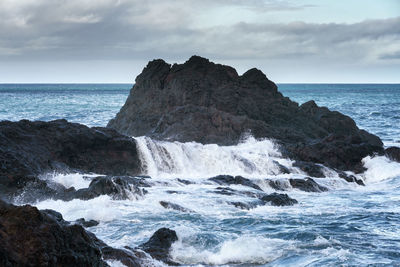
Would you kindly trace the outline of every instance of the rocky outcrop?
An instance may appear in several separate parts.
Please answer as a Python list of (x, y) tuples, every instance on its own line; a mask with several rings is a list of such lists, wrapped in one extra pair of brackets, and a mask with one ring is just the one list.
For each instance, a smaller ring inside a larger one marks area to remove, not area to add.
[(312, 101), (299, 105), (277, 91), (277, 86), (264, 75), (260, 70), (252, 69), (240, 75), (231, 67), (213, 63), (204, 58), (193, 56), (185, 63), (171, 65), (159, 59), (149, 62), (137, 79), (125, 104), (115, 118), (108, 123), (108, 127), (115, 129), (124, 134), (138, 136), (145, 135), (160, 139), (229, 145), (236, 144), (244, 134), (250, 132), (256, 139), (265, 137), (273, 139), (279, 144), (284, 155), (300, 161), (318, 163), (343, 170), (362, 171), (361, 158), (374, 153), (383, 153), (382, 142), (378, 137), (359, 129), (351, 118), (340, 113), (323, 107), (319, 107)]
[(64, 172), (72, 171), (79, 172), (90, 172), (114, 175), (135, 175), (140, 174), (141, 170), (136, 144), (132, 138), (122, 135), (110, 128), (89, 128), (83, 125), (68, 122), (64, 120), (59, 120), (48, 122), (22, 120), (18, 122), (0, 121), (0, 194), (11, 194), (27, 185), (31, 188), (43, 189), (43, 192), (51, 194), (51, 188), (46, 187), (46, 183), (38, 178), (38, 175), (49, 171)]
[(86, 231), (79, 225), (70, 225), (62, 219), (61, 215), (53, 211), (41, 212), (36, 208), (28, 205), (19, 207), (0, 201), (0, 266), (108, 266), (102, 259), (102, 254), (101, 249), (98, 245), (94, 236)]
[(150, 259), (143, 251), (155, 259), (175, 265), (169, 258), (169, 250), (173, 242), (177, 240), (176, 232), (167, 228), (162, 228), (155, 232), (149, 241), (134, 249), (127, 247), (120, 249), (111, 247), (86, 230), (79, 224), (83, 224), (88, 227), (96, 225), (97, 222), (81, 219), (72, 224), (64, 220), (61, 214), (52, 210), (39, 210), (31, 205), (15, 206), (0, 200), (0, 266), (105, 266), (109, 265), (103, 260), (117, 260), (128, 266), (138, 267), (143, 266), (149, 266)]

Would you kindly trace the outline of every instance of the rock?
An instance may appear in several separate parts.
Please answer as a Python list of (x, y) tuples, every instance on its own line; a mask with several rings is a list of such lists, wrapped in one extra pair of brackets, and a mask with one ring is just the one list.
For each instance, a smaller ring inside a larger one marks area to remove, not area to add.
[(102, 257), (102, 253), (100, 248), (91, 234), (87, 232), (79, 225), (70, 225), (66, 222), (62, 220), (59, 213), (47, 210), (43, 212), (34, 207), (28, 205), (19, 207), (8, 204), (0, 200), (0, 266), (107, 266)]
[(194, 182), (183, 179), (178, 178), (177, 181), (183, 184), (187, 185), (194, 184)]
[(400, 162), (400, 147), (388, 147), (390, 148), (385, 149), (385, 155), (390, 159), (394, 161)]
[(228, 202), (228, 204), (230, 204), (236, 207), (237, 208), (245, 210), (249, 210), (254, 208), (260, 205), (260, 203), (258, 202), (245, 203), (243, 202), (236, 201), (232, 202)]
[(44, 194), (52, 189), (46, 188), (46, 184), (36, 178), (41, 174), (48, 172), (68, 172), (72, 171), (91, 172), (114, 175), (136, 175), (141, 173), (141, 166), (137, 151), (136, 143), (132, 138), (124, 136), (109, 128), (89, 128), (83, 125), (68, 122), (64, 120), (59, 120), (48, 122), (22, 120), (18, 122), (0, 121), (0, 194), (12, 194), (24, 188), (29, 184), (34, 184), (37, 189), (42, 186)]
[(276, 180), (278, 179), (274, 179), (272, 180), (267, 180), (270, 187), (276, 190), (282, 191), (286, 191), (289, 187), (290, 185), (287, 179), (283, 180), (282, 179)]
[(172, 243), (178, 240), (178, 238), (175, 231), (167, 228), (161, 228), (157, 230), (147, 242), (139, 246), (139, 248), (148, 253), (152, 257), (156, 259), (164, 262), (170, 265), (178, 265), (169, 259), (169, 251)]
[(192, 212), (192, 211), (177, 204), (171, 203), (172, 202), (163, 201), (159, 201), (160, 205), (167, 209), (171, 209), (183, 212)]
[(292, 198), (290, 198), (287, 194), (271, 193), (273, 194), (266, 195), (262, 197), (261, 198), (262, 201), (270, 204), (274, 206), (291, 206), (298, 203), (298, 201)]
[(76, 198), (84, 200), (92, 199), (101, 195), (108, 195), (116, 199), (121, 200), (128, 199), (132, 196), (137, 198), (138, 196), (142, 196), (148, 192), (142, 188), (143, 186), (148, 187), (149, 185), (139, 178), (127, 176), (100, 176), (93, 179), (90, 184), (88, 188), (81, 189), (68, 195), (65, 199), (71, 199)]
[(338, 171), (338, 174), (340, 178), (342, 178), (348, 182), (355, 183), (357, 183), (359, 185), (365, 186), (364, 181), (361, 179), (356, 178), (354, 175), (349, 175), (344, 172)]
[(325, 176), (322, 170), (323, 168), (320, 166), (311, 162), (295, 161), (293, 164), (294, 167), (297, 167), (303, 171), (308, 175), (318, 178), (324, 178)]
[(81, 218), (77, 220), (76, 219), (75, 224), (78, 224), (86, 228), (96, 226), (100, 223), (99, 222), (95, 220), (91, 220), (87, 221), (83, 218)]
[(235, 177), (228, 175), (221, 175), (207, 179), (209, 180), (217, 183), (221, 185), (231, 185), (233, 184), (246, 186), (262, 191), (262, 189), (257, 185), (250, 180), (241, 176), (235, 176)]
[(252, 69), (239, 76), (233, 67), (216, 64), (198, 56), (193, 56), (183, 64), (170, 65), (160, 59), (149, 62), (137, 79), (126, 102), (114, 119), (107, 126), (127, 135), (140, 136), (146, 135), (158, 139), (183, 142), (192, 141), (203, 143), (216, 143), (222, 145), (233, 145), (238, 143), (242, 136), (250, 131), (255, 138), (269, 138), (276, 141), (284, 155), (298, 161), (318, 163), (333, 168), (363, 172), (361, 161), (365, 156), (383, 152), (383, 144), (378, 137), (359, 129), (351, 118), (340, 113), (323, 107), (319, 107), (312, 101), (299, 105), (277, 91), (277, 86), (264, 75), (260, 70)]
[(289, 179), (289, 182), (292, 187), (298, 189), (302, 191), (309, 192), (324, 192), (328, 191), (328, 188), (325, 187), (320, 185), (317, 183), (311, 178), (308, 178), (304, 179)]

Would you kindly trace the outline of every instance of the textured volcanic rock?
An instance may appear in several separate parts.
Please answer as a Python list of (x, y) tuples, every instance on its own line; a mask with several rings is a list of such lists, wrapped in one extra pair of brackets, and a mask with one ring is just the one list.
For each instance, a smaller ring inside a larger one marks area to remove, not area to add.
[(310, 178), (305, 178), (307, 179), (289, 179), (289, 182), (292, 187), (298, 189), (302, 191), (309, 192), (324, 192), (328, 191), (328, 188), (324, 187), (325, 186), (320, 185)]
[(170, 260), (169, 255), (169, 251), (171, 247), (172, 243), (178, 240), (178, 238), (175, 231), (167, 228), (161, 228), (157, 230), (147, 242), (139, 246), (139, 248), (151, 255), (154, 259), (160, 260), (170, 265), (177, 265), (176, 263)]
[(228, 145), (236, 144), (249, 130), (255, 138), (267, 137), (276, 140), (281, 146), (282, 152), (293, 159), (308, 162), (313, 162), (344, 170), (362, 171), (361, 158), (374, 153), (383, 153), (382, 141), (377, 137), (359, 129), (351, 118), (342, 114), (317, 105), (312, 101), (299, 105), (277, 91), (277, 86), (264, 75), (260, 70), (252, 69), (240, 76), (233, 67), (215, 64), (204, 58), (193, 56), (186, 63), (170, 65), (160, 59), (149, 62), (137, 79), (125, 104), (115, 118), (109, 122), (108, 127), (113, 128), (124, 134), (137, 136), (146, 135), (165, 140), (190, 141)]
[(109, 128), (89, 128), (83, 125), (60, 120), (46, 122), (22, 120), (18, 122), (0, 121), (0, 193), (11, 193), (29, 184), (47, 190), (51, 194), (51, 189), (46, 187), (46, 183), (37, 178), (38, 175), (48, 171), (67, 171), (71, 170), (116, 175), (136, 175), (140, 173), (140, 162), (135, 141), (131, 138), (124, 136)]
[[(111, 247), (100, 240), (92, 233), (85, 230), (79, 223), (89, 223), (82, 219), (78, 220), (75, 224), (71, 224), (63, 219), (61, 214), (53, 210), (39, 210), (35, 207), (29, 205), (21, 206), (15, 206), (7, 203), (0, 199), (0, 266), (98, 266), (109, 266), (104, 260), (117, 260), (128, 266), (138, 267), (143, 266), (152, 266), (149, 257), (140, 250), (146, 251), (151, 256), (157, 260), (161, 260), (169, 264), (177, 265), (169, 259), (169, 250), (173, 242), (177, 240), (176, 232), (167, 228), (162, 228), (155, 232), (149, 240), (138, 248), (133, 249), (128, 247), (121, 249)], [(91, 226), (95, 225), (95, 221), (89, 221)]]
[(270, 204), (274, 206), (291, 206), (298, 203), (298, 201), (292, 198), (290, 198), (287, 194), (271, 193), (273, 194), (266, 195), (262, 197), (261, 198), (262, 201)]
[(102, 253), (100, 248), (94, 235), (86, 231), (79, 225), (69, 225), (64, 221), (59, 213), (52, 211), (40, 211), (36, 208), (28, 205), (19, 207), (0, 201), (0, 266), (108, 266), (102, 259)]

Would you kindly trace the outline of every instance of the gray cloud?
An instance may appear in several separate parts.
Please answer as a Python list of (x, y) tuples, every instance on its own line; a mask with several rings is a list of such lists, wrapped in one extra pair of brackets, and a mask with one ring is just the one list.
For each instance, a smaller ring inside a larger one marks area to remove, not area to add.
[(264, 13), (314, 8), (312, 5), (300, 5), (295, 2), (274, 0), (266, 1), (253, 0), (245, 1), (231, 0), (211, 1), (180, 0), (162, 1), (150, 0), (146, 1), (132, 0), (74, 0), (68, 1), (56, 0), (52, 1), (40, 0), (2, 0), (0, 4), (0, 60), (15, 61), (111, 60), (139, 60), (157, 58), (164, 58), (176, 61), (183, 60), (193, 54), (198, 54), (220, 60), (292, 60), (323, 61), (327, 64), (349, 64), (370, 65), (386, 59), (399, 59), (397, 48), (400, 43), (400, 17), (387, 19), (368, 20), (353, 24), (337, 23), (308, 23), (304, 22), (274, 23), (255, 23), (245, 22), (205, 23), (204, 14), (215, 12), (222, 8), (237, 7), (251, 12)]

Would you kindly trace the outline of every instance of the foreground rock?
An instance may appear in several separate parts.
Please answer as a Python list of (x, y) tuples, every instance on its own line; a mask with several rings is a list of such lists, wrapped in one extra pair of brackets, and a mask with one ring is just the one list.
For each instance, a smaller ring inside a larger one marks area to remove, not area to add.
[[(87, 231), (78, 223), (86, 222), (83, 218), (73, 225), (63, 219), (61, 214), (52, 210), (40, 210), (31, 206), (15, 206), (0, 200), (0, 266), (109, 266), (104, 260), (117, 260), (128, 266), (136, 267), (143, 266), (149, 266), (150, 259), (142, 250), (157, 260), (161, 260), (169, 264), (176, 264), (169, 259), (169, 250), (173, 242), (177, 240), (176, 232), (167, 228), (162, 228), (155, 232), (149, 241), (134, 249), (127, 247), (123, 249), (112, 248), (99, 239), (93, 234)], [(96, 222), (90, 220), (90, 226), (94, 226)]]
[(289, 182), (292, 187), (298, 189), (302, 191), (309, 192), (316, 192), (320, 193), (321, 192), (325, 192), (329, 189), (317, 183), (311, 178), (307, 178), (305, 179), (289, 179)]
[(68, 225), (68, 223), (62, 220), (62, 216), (54, 212), (50, 213), (42, 212), (31, 206), (27, 206), (17, 207), (0, 201), (0, 266), (108, 266), (102, 259), (102, 254), (101, 250), (92, 234), (88, 233), (79, 225)]
[(149, 62), (137, 79), (125, 104), (115, 118), (109, 122), (108, 127), (115, 129), (124, 134), (139, 136), (146, 135), (156, 138), (186, 142), (191, 141), (229, 145), (236, 144), (244, 134), (250, 131), (256, 138), (268, 137), (277, 141), (285, 155), (299, 161), (319, 163), (327, 166), (344, 170), (362, 171), (361, 158), (374, 153), (383, 153), (382, 141), (377, 137), (359, 129), (351, 118), (342, 114), (317, 105), (312, 101), (299, 105), (277, 91), (277, 86), (264, 75), (260, 70), (252, 69), (240, 76), (233, 67), (215, 64), (204, 58), (193, 56), (186, 63), (170, 65), (160, 59)]
[(135, 141), (131, 138), (124, 136), (109, 128), (89, 128), (83, 125), (60, 120), (48, 122), (34, 122), (23, 120), (18, 122), (0, 121), (0, 193), (9, 194), (30, 184), (39, 188), (45, 187), (44, 182), (38, 179), (38, 175), (50, 171), (57, 171), (61, 172), (72, 171), (90, 172), (114, 175), (140, 175), (140, 162)]

